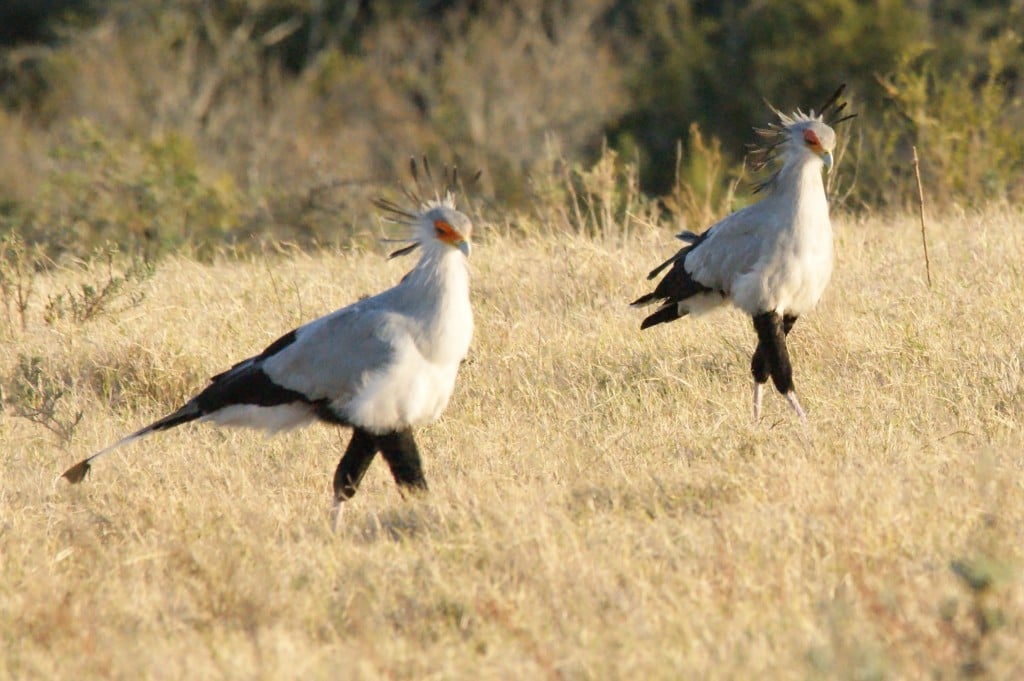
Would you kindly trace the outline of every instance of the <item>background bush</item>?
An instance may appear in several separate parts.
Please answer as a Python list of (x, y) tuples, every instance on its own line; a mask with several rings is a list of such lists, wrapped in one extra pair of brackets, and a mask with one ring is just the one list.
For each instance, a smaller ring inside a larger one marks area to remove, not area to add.
[(535, 214), (570, 211), (584, 173), (608, 149), (621, 186), (637, 186), (679, 220), (697, 227), (749, 196), (737, 184), (752, 126), (766, 122), (765, 98), (782, 109), (818, 107), (839, 82), (847, 82), (858, 118), (844, 133), (848, 146), (834, 198), (841, 207), (857, 210), (902, 207), (914, 196), (909, 146), (918, 146), (930, 201), (971, 205), (1020, 198), (1022, 104), (1019, 99), (1022, 46), (1013, 28), (1023, 18), (1020, 5), (1006, 0), (917, 4), (887, 0), (758, 1), (632, 3), (608, 0), (309, 2), (305, 0), (234, 0), (224, 3), (108, 0), (54, 0), (42, 3), (10, 2), (0, 9), (5, 44), (0, 53), (0, 228), (46, 243), (52, 257), (66, 251), (82, 256), (108, 240), (148, 254), (190, 246), (200, 251), (226, 243), (241, 249), (272, 239), (308, 244), (348, 242), (376, 229), (367, 219), (367, 199), (398, 179), (409, 154), (425, 154), (483, 171), (482, 193), (510, 224), (521, 210)]

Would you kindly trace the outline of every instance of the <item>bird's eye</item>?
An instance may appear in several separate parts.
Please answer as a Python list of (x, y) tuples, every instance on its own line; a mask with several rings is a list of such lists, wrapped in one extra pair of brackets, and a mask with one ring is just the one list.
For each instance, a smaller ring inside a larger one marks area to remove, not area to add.
[(816, 146), (820, 146), (820, 141), (816, 133), (812, 130), (808, 129), (803, 133), (806, 144), (813, 147)]
[(455, 231), (450, 224), (444, 220), (438, 219), (434, 221), (435, 232), (438, 237), (449, 236)]

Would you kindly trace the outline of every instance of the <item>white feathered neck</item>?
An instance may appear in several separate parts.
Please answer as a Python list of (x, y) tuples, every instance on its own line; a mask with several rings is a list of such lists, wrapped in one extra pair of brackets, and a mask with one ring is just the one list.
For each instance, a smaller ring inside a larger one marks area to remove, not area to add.
[[(420, 256), (415, 266), (392, 291), (394, 307), (415, 322), (414, 336), (421, 353), (429, 360), (441, 363), (458, 362), (465, 356), (472, 336), (473, 323), (469, 292), (470, 275), (466, 254), (472, 227), (468, 218), (448, 204), (433, 205), (419, 213), (416, 220), (412, 225), (416, 240), (407, 249), (420, 248)], [(453, 233), (437, 234), (440, 230), (433, 224), (438, 220), (453, 228)]]

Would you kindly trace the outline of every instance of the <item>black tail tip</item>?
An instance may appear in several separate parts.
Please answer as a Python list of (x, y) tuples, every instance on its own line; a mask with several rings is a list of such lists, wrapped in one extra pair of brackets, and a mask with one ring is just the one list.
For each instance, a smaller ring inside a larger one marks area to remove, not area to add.
[(73, 466), (63, 473), (61, 477), (65, 478), (71, 484), (77, 484), (83, 481), (91, 468), (91, 463), (86, 459)]

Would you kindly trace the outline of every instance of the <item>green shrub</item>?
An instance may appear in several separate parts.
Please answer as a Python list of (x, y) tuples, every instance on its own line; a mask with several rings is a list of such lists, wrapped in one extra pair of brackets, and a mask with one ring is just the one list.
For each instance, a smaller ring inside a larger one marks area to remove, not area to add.
[(64, 375), (57, 375), (52, 366), (39, 356), (20, 354), (13, 373), (5, 382), (7, 389), (0, 392), (0, 402), (5, 409), (9, 409), (14, 416), (25, 419), (42, 426), (58, 437), (61, 444), (66, 445), (71, 439), (83, 416), (82, 412), (69, 407), (65, 399), (71, 386), (71, 379)]
[(81, 270), (87, 280), (80, 282), (77, 288), (69, 288), (48, 298), (45, 306), (44, 319), (50, 326), (66, 319), (76, 324), (81, 324), (101, 316), (115, 314), (139, 305), (146, 296), (142, 285), (151, 278), (155, 270), (153, 265), (139, 258), (130, 261), (123, 272), (114, 269), (116, 249), (109, 248), (95, 252), (92, 262), (81, 262)]
[[(839, 82), (848, 82), (852, 109), (861, 115), (840, 136), (846, 163), (828, 179), (833, 205), (860, 209), (904, 204), (913, 194), (910, 145), (918, 145), (927, 192), (937, 201), (1016, 200), (1024, 151), (1015, 133), (1024, 119), (1015, 92), (1024, 61), (1020, 44), (1005, 27), (1019, 25), (1023, 10), (1008, 0), (920, 5), (892, 0), (852, 0), (623, 3), (610, 0), (407, 3), (311, 3), (295, 0), (234, 0), (224, 3), (116, 0), (52, 27), (59, 42), (0, 51), (0, 152), (12, 165), (0, 171), (0, 231), (16, 228), (31, 242), (46, 242), (50, 253), (83, 256), (108, 240), (150, 256), (187, 246), (206, 251), (265, 238), (310, 244), (340, 244), (367, 235), (369, 198), (402, 177), (406, 158), (422, 154), (485, 173), (479, 190), (511, 215), (552, 199), (551, 213), (570, 206), (558, 193), (583, 189), (580, 183), (606, 172), (602, 141), (638, 168), (636, 186), (649, 196), (660, 196), (678, 219), (693, 227), (727, 211), (741, 193), (736, 181), (752, 128), (770, 119), (764, 97), (783, 110), (817, 107)], [(550, 185), (552, 157), (563, 160), (576, 178), (559, 189)], [(603, 234), (609, 225), (577, 224), (574, 228)]]
[(48, 243), (53, 253), (69, 252), (81, 256), (109, 241), (149, 258), (189, 245), (201, 246), (224, 240), (241, 219), (242, 196), (229, 174), (209, 172), (200, 165), (195, 148), (188, 139), (174, 132), (156, 134), (144, 139), (117, 140), (89, 120), (78, 120), (72, 124), (67, 140), (52, 152), (53, 168), (46, 179), (27, 223), (35, 239)]
[[(1007, 32), (989, 43), (985, 62), (967, 65), (953, 74), (939, 72), (936, 53), (929, 51), (905, 56), (890, 76), (881, 79), (892, 104), (880, 129), (872, 132), (870, 146), (876, 148), (874, 182), (864, 187), (865, 201), (872, 203), (884, 200), (900, 167), (909, 160), (908, 145), (916, 145), (920, 156), (923, 179), (930, 198), (941, 201), (951, 198), (969, 205), (980, 206), (992, 201), (1019, 200), (1024, 192), (1020, 179), (1024, 166), (1024, 138), (1019, 134), (1024, 118), (1024, 106), (1009, 87), (1008, 76), (1019, 67), (1021, 41), (1013, 32)], [(908, 187), (909, 177), (902, 185)]]

